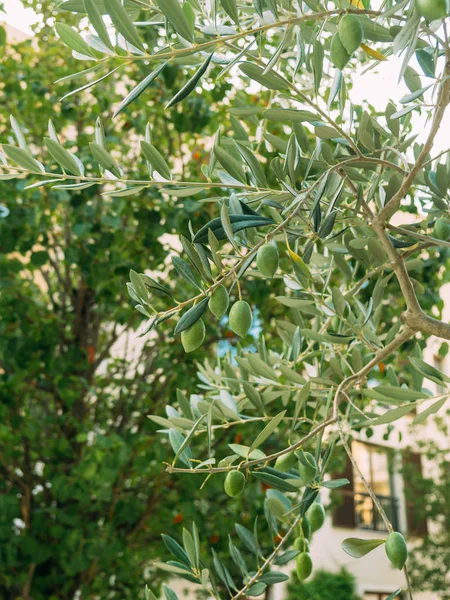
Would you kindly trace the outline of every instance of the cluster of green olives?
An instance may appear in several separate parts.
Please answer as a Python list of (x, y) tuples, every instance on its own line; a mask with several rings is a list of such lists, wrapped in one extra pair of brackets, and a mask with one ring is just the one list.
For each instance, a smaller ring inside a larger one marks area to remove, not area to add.
[[(314, 532), (319, 530), (323, 525), (325, 521), (325, 511), (322, 505), (318, 502), (314, 502), (310, 507), (301, 521), (299, 535), (294, 541), (294, 549), (300, 551), (296, 558), (296, 571), (298, 578), (302, 581), (306, 579), (311, 575), (313, 567), (312, 559), (309, 550), (309, 543)], [(299, 451), (284, 454), (278, 458), (275, 464), (275, 468), (280, 471), (285, 472), (289, 471), (294, 466), (298, 468), (299, 474), (303, 481), (306, 485), (312, 482), (317, 475), (317, 465), (314, 456), (308, 452)]]
[(342, 71), (344, 68), (351, 58), (351, 57), (364, 40), (364, 32), (360, 21), (355, 15), (346, 15), (341, 18), (338, 27), (338, 31), (332, 38), (330, 48), (330, 58), (335, 67)]
[[(241, 337), (245, 337), (252, 326), (253, 318), (250, 305), (245, 300), (239, 300), (232, 305), (229, 315), (229, 325), (232, 331)], [(185, 352), (191, 352), (200, 347), (205, 338), (205, 326), (203, 320), (200, 319), (190, 327), (181, 333), (181, 339)], [(229, 303), (229, 297), (226, 289), (222, 284), (215, 289), (210, 298), (208, 306), (212, 313), (219, 319), (226, 313)]]
[[(250, 305), (242, 299), (235, 302), (232, 306), (229, 313), (229, 328), (240, 337), (245, 337), (252, 326), (253, 318)], [(279, 262), (279, 256), (277, 246), (270, 243), (264, 245), (258, 250), (256, 258), (257, 268), (262, 275), (269, 278), (273, 277), (278, 268)], [(203, 320), (200, 319), (190, 327), (181, 333), (181, 339), (185, 352), (192, 352), (199, 348), (202, 344), (205, 338), (205, 326)], [(229, 296), (226, 288), (222, 284), (215, 288), (209, 299), (208, 307), (215, 317), (220, 320), (227, 312), (229, 305)]]
[(294, 541), (294, 548), (300, 552), (296, 558), (296, 572), (300, 582), (306, 579), (311, 575), (313, 568), (313, 564), (309, 549), (309, 543), (313, 533), (321, 528), (325, 521), (325, 511), (322, 505), (318, 502), (314, 502), (310, 507), (301, 521), (300, 530), (300, 535)]

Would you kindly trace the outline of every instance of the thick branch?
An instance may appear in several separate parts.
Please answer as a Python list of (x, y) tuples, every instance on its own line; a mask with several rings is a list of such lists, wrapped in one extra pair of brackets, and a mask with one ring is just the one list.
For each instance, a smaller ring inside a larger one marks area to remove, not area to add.
[(444, 322), (429, 316), (425, 314), (420, 305), (418, 300), (410, 277), (403, 258), (396, 250), (391, 243), (381, 222), (377, 219), (373, 222), (372, 226), (390, 259), (404, 298), (406, 303), (407, 310), (402, 316), (403, 322), (413, 331), (420, 331), (427, 334), (450, 340), (450, 324)]

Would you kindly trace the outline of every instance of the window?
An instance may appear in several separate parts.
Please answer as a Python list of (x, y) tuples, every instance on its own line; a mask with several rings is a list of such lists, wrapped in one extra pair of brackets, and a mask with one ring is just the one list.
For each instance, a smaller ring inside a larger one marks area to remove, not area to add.
[[(364, 593), (363, 600), (385, 600), (390, 596), (389, 592), (384, 592), (368, 591)], [(398, 600), (402, 600), (404, 594), (400, 594), (397, 598)]]
[[(398, 530), (398, 508), (393, 486), (392, 467), (392, 458), (389, 449), (378, 446), (366, 444), (359, 442), (353, 442), (352, 451), (356, 461), (362, 473), (376, 495), (394, 528)], [(354, 473), (354, 489), (355, 519), (357, 528), (380, 531), (386, 531), (386, 527), (363, 483), (356, 473)]]
[[(350, 461), (348, 460), (344, 472), (334, 476), (348, 478), (351, 483), (332, 495), (336, 500), (336, 506), (333, 516), (333, 524), (339, 527), (356, 528), (379, 531), (386, 531), (385, 525), (378, 511), (358, 475), (354, 472)], [(389, 449), (371, 444), (367, 444), (355, 441), (352, 445), (352, 451), (358, 465), (367, 481), (371, 486), (378, 498), (394, 528), (398, 530), (398, 503), (393, 484), (393, 466), (392, 453)]]

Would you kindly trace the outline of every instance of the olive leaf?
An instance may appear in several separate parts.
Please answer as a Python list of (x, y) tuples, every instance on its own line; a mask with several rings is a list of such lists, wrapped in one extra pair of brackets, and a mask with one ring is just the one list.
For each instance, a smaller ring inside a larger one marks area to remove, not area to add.
[(159, 75), (167, 64), (167, 62), (165, 62), (153, 71), (136, 86), (122, 101), (117, 108), (113, 114), (113, 119), (117, 116), (143, 93)]
[(143, 51), (144, 47), (136, 29), (131, 19), (126, 10), (121, 3), (120, 0), (108, 0), (105, 3), (105, 7), (116, 29), (125, 39), (127, 41), (140, 50)]
[(275, 430), (283, 419), (287, 411), (282, 411), (272, 419), (258, 435), (252, 443), (249, 450), (249, 454), (254, 450), (264, 443), (267, 439)]
[[(206, 71), (214, 54), (210, 54), (206, 60), (194, 75), (170, 101), (166, 104), (166, 109), (171, 107), (177, 104), (187, 97), (195, 88)], [(167, 0), (161, 0), (165, 2)], [(176, 2), (178, 0), (173, 0)]]
[(191, 42), (194, 40), (191, 28), (178, 0), (155, 0), (159, 8), (173, 27), (177, 33), (187, 40)]
[[(248, 215), (245, 214), (241, 215), (230, 215), (230, 220), (233, 231), (235, 233), (247, 228), (258, 227), (270, 225), (276, 223), (273, 219), (261, 216)], [(211, 230), (217, 240), (223, 240), (227, 237), (220, 218), (215, 218), (199, 230), (193, 239), (194, 243), (204, 243), (208, 242), (208, 231)]]
[(350, 538), (346, 538), (342, 543), (342, 549), (348, 554), (354, 558), (360, 558), (366, 555), (379, 546), (385, 543), (385, 539), (368, 539)]
[(187, 329), (196, 323), (201, 317), (205, 311), (207, 306), (209, 302), (209, 297), (202, 300), (192, 307), (181, 317), (176, 326), (174, 330), (174, 335), (176, 335)]

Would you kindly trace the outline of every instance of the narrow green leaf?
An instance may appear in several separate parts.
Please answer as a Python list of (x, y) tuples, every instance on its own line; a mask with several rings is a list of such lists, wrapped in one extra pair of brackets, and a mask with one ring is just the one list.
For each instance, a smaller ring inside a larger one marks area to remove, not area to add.
[[(255, 216), (246, 214), (240, 215), (233, 214), (235, 215), (230, 215), (230, 221), (232, 225), (234, 233), (246, 228), (266, 226), (275, 223), (272, 219), (261, 216)], [(227, 238), (220, 218), (216, 218), (211, 221), (200, 229), (194, 237), (194, 243), (208, 243), (208, 231), (212, 231), (215, 236), (219, 241)]]
[[(163, 589), (166, 600), (179, 600), (177, 594), (170, 588), (166, 585), (164, 583), (163, 588)], [(107, 0), (108, 2), (112, 0)]]
[(28, 147), (23, 133), (22, 128), (18, 121), (17, 121), (13, 115), (10, 115), (10, 122), (18, 143), (19, 147), (23, 149), (24, 150), (28, 150)]
[(152, 167), (164, 178), (170, 180), (171, 178), (170, 168), (162, 155), (152, 144), (145, 141), (141, 141), (141, 148), (145, 157)]
[(109, 171), (118, 177), (121, 177), (121, 172), (119, 167), (113, 157), (103, 148), (98, 144), (92, 141), (89, 145), (92, 153), (97, 162), (105, 169)]
[(283, 80), (279, 75), (274, 72), (263, 73), (265, 72), (261, 67), (249, 62), (244, 62), (239, 65), (240, 70), (248, 77), (256, 81), (266, 88), (273, 90), (284, 90), (289, 87), (288, 83)]
[(185, 551), (178, 542), (166, 534), (162, 534), (162, 538), (164, 543), (169, 551), (179, 560), (189, 566), (189, 557)]
[(435, 84), (430, 84), (430, 85), (420, 88), (420, 89), (413, 92), (404, 96), (400, 99), (400, 103), (403, 104), (407, 104), (421, 97), (427, 90), (431, 88)]
[(24, 169), (31, 172), (44, 172), (45, 170), (43, 166), (40, 162), (33, 158), (31, 154), (27, 150), (11, 145), (7, 144), (3, 144), (2, 148), (7, 157)]
[(265, 591), (267, 587), (268, 586), (264, 583), (260, 581), (260, 582), (256, 583), (249, 588), (246, 592), (246, 596), (250, 597), (254, 597), (261, 596)]
[(323, 482), (322, 482), (321, 486), (330, 489), (337, 489), (349, 484), (350, 482), (348, 479), (344, 478), (339, 478), (341, 479), (330, 480)]
[[(189, 447), (184, 443), (185, 439), (184, 435), (175, 429), (169, 429), (169, 440), (172, 447), (176, 455), (188, 468), (192, 466), (189, 459), (193, 457)], [(180, 447), (184, 446), (182, 450), (180, 452)]]
[(240, 539), (246, 547), (251, 552), (256, 555), (260, 555), (256, 541), (255, 537), (253, 533), (243, 526), (239, 524), (235, 524), (235, 528), (236, 532)]
[(206, 414), (202, 414), (197, 420), (194, 424), (192, 428), (188, 433), (180, 447), (178, 449), (173, 460), (173, 464), (175, 464), (177, 460), (188, 445), (190, 441), (200, 426), (202, 422), (206, 416)]
[(410, 362), (416, 371), (417, 371), (427, 379), (428, 379), (441, 386), (444, 382), (446, 383), (450, 383), (450, 377), (446, 375), (434, 367), (430, 365), (424, 361), (418, 358), (413, 357), (409, 357)]
[(90, 47), (80, 35), (80, 34), (71, 27), (63, 23), (56, 23), (55, 28), (56, 32), (63, 42), (71, 49), (79, 53), (89, 57), (95, 57)]
[(262, 413), (264, 413), (265, 408), (260, 394), (253, 386), (246, 382), (244, 382), (243, 385), (244, 392), (247, 397), (256, 409)]
[[(278, 490), (285, 492), (298, 492), (298, 488), (290, 483), (275, 475), (259, 471), (252, 471), (252, 475), (253, 475), (258, 479)], [(300, 479), (298, 483), (301, 483)]]
[[(180, 102), (188, 96), (195, 88), (206, 71), (211, 61), (213, 54), (211, 54), (202, 65), (190, 80), (183, 87), (168, 103), (165, 108), (169, 108), (175, 105)], [(167, 0), (161, 0), (165, 2)]]
[(280, 566), (284, 565), (288, 563), (300, 553), (298, 550), (290, 550), (280, 555), (274, 560), (273, 564), (279, 566)]
[(253, 152), (246, 146), (238, 142), (237, 141), (236, 145), (242, 157), (247, 164), (257, 184), (262, 187), (267, 187), (267, 180), (263, 169), (261, 165)]
[(190, 532), (185, 528), (183, 528), (183, 534), (182, 532), (183, 540), (183, 545), (185, 550), (189, 557), (191, 565), (195, 567), (196, 561), (196, 557), (195, 544), (192, 536)]
[(48, 138), (44, 138), (44, 142), (49, 152), (55, 161), (65, 170), (75, 175), (82, 175), (79, 165), (71, 153), (70, 153), (60, 144), (52, 139)]
[(370, 422), (370, 426), (374, 426), (391, 423), (399, 419), (409, 413), (415, 408), (416, 404), (415, 401), (411, 403), (388, 411), (382, 415)]
[(197, 322), (201, 317), (205, 311), (209, 301), (209, 297), (207, 297), (191, 308), (181, 317), (176, 326), (174, 331), (174, 335), (176, 335), (187, 329)]
[(261, 581), (267, 584), (268, 585), (272, 585), (274, 584), (283, 582), (288, 580), (289, 576), (287, 574), (277, 571), (270, 571), (266, 573), (261, 577)]
[(194, 39), (191, 28), (178, 0), (155, 0), (158, 6), (169, 22), (178, 34), (188, 41), (193, 42)]
[(239, 25), (239, 17), (237, 5), (236, 0), (220, 0), (220, 2), (222, 6), (225, 11), (236, 24), (237, 25)]
[(381, 545), (385, 543), (385, 539), (368, 539), (350, 538), (346, 538), (342, 543), (342, 549), (348, 554), (354, 558), (360, 558), (364, 556)]
[(272, 419), (258, 435), (251, 445), (249, 452), (251, 452), (265, 442), (268, 438), (278, 426), (283, 419), (287, 411), (282, 411)]
[(197, 289), (201, 291), (201, 288), (198, 282), (194, 272), (188, 263), (181, 258), (177, 256), (172, 256), (172, 263), (179, 275), (194, 286)]
[(278, 381), (278, 376), (274, 369), (265, 363), (258, 355), (254, 354), (247, 354), (246, 357), (250, 366), (253, 370), (255, 374), (264, 377), (273, 381)]
[(89, 82), (69, 92), (61, 97), (60, 101), (62, 101), (73, 95), (90, 88), (94, 86), (103, 81), (112, 75), (112, 74), (120, 69), (122, 65), (120, 65), (114, 69), (101, 77), (97, 79), (89, 81)]
[(166, 66), (167, 62), (165, 62), (161, 65), (151, 73), (132, 90), (122, 101), (114, 112), (113, 117), (114, 118), (119, 114), (142, 94), (158, 76)]
[(93, 0), (84, 0), (84, 4), (85, 10), (91, 24), (99, 37), (108, 48), (113, 49), (113, 46), (111, 42), (104, 22), (101, 13), (98, 8), (97, 3)]
[(241, 163), (237, 160), (230, 154), (219, 146), (214, 147), (215, 156), (223, 168), (235, 179), (245, 184), (246, 182), (246, 176)]
[(315, 93), (318, 93), (323, 74), (324, 49), (318, 37), (314, 40), (312, 62), (313, 66), (314, 80), (314, 85)]
[(386, 600), (393, 600), (402, 593), (402, 589), (400, 588), (399, 588), (387, 597)]
[(144, 47), (141, 41), (133, 22), (125, 9), (119, 0), (108, 0), (105, 4), (108, 13), (116, 29), (127, 41), (140, 50), (144, 51)]
[(415, 417), (413, 421), (413, 425), (421, 424), (431, 415), (436, 413), (444, 406), (448, 399), (448, 396), (433, 403)]

